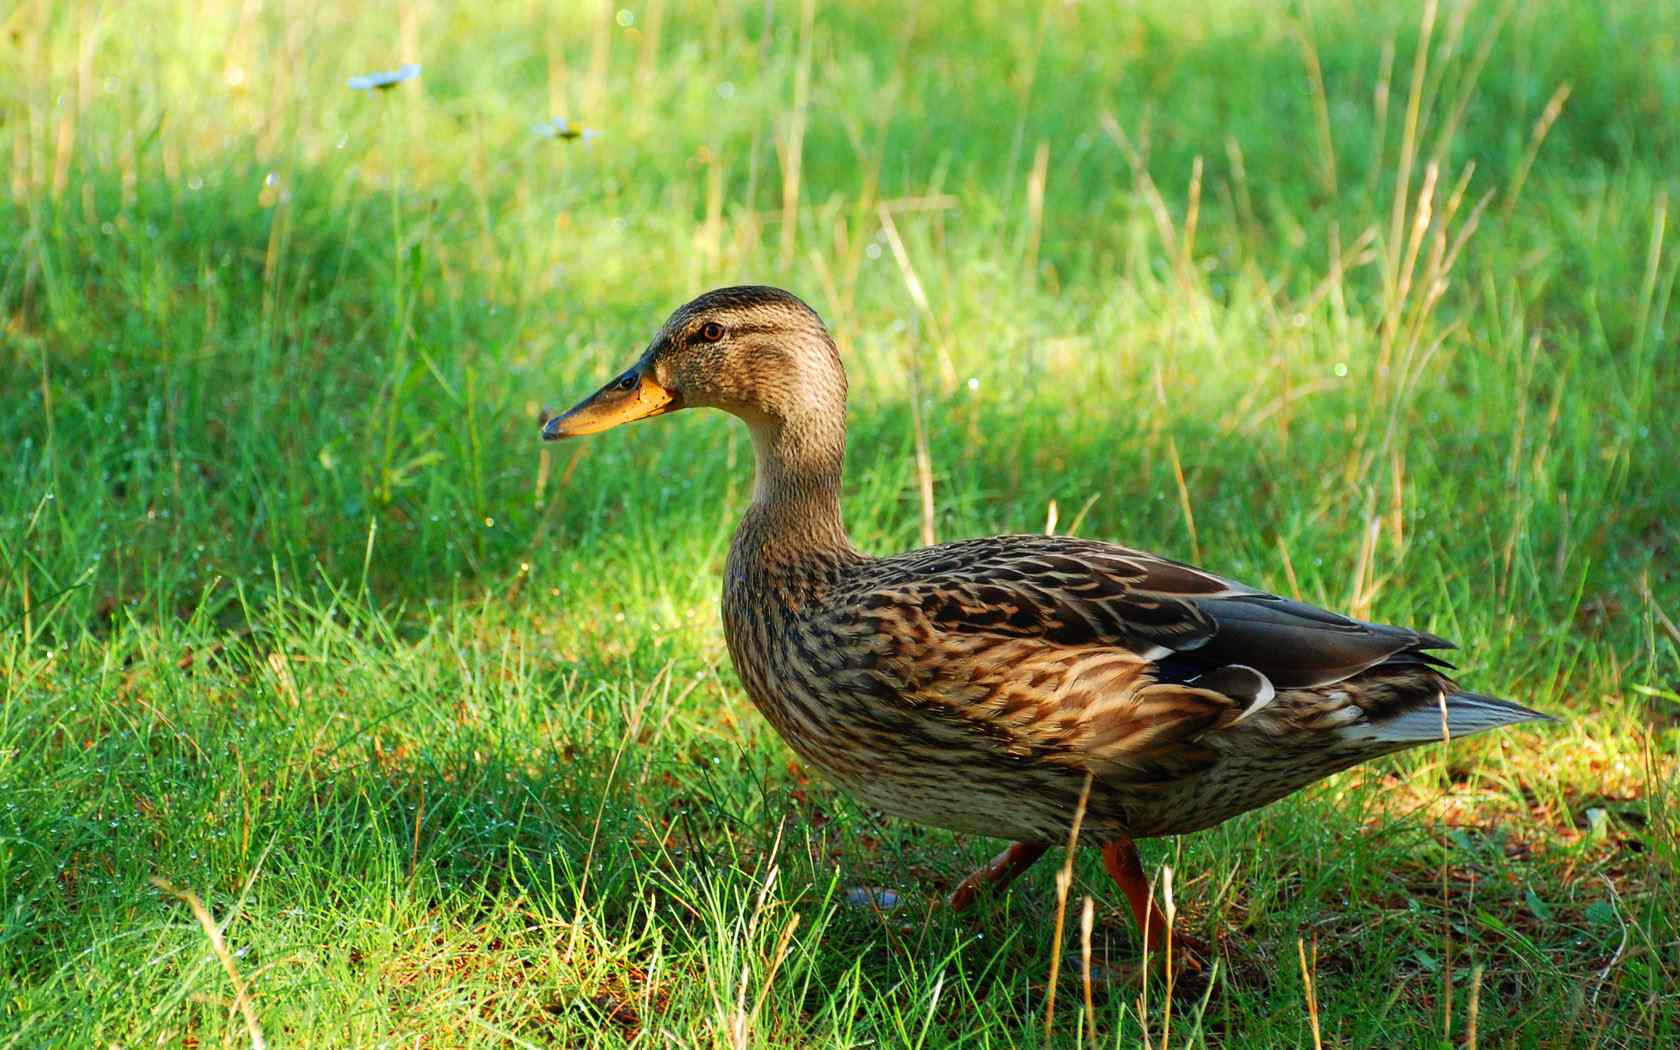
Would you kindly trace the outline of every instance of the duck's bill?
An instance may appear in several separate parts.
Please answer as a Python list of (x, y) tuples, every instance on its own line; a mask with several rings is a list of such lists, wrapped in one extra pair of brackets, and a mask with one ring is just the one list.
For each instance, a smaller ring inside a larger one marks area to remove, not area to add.
[(681, 397), (661, 385), (639, 364), (564, 413), (545, 422), (542, 428), (543, 440), (555, 440), (592, 434), (623, 424), (668, 413), (682, 407)]

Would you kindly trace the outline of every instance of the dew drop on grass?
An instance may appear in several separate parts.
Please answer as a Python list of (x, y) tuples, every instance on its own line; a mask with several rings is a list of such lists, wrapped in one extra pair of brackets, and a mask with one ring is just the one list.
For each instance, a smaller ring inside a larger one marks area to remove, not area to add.
[(615, 19), (617, 24), (621, 27), (628, 28), (634, 25), (635, 19), (633, 12), (627, 9), (620, 9), (617, 13)]
[(1349, 369), (1345, 362), (1337, 362), (1334, 367), (1333, 372), (1339, 378), (1347, 377)]
[(284, 188), (277, 174), (271, 171), (264, 178), (263, 187), (259, 193), (258, 202), (260, 207), (270, 208), (285, 198)]

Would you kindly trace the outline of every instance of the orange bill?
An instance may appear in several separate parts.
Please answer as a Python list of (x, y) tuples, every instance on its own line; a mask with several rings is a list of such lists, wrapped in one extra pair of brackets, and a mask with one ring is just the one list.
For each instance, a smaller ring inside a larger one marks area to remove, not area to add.
[(671, 412), (682, 407), (681, 397), (660, 385), (644, 360), (563, 414), (547, 421), (542, 428), (543, 440), (556, 440), (596, 433), (622, 424)]

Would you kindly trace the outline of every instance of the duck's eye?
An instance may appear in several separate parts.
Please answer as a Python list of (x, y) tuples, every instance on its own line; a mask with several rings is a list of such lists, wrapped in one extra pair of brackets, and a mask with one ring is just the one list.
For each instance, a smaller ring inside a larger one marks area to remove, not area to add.
[(699, 330), (700, 337), (707, 342), (717, 342), (724, 336), (724, 328), (719, 324), (715, 322), (707, 322)]
[(634, 388), (637, 384), (637, 375), (634, 371), (625, 373), (615, 385), (617, 389), (621, 391), (628, 391)]

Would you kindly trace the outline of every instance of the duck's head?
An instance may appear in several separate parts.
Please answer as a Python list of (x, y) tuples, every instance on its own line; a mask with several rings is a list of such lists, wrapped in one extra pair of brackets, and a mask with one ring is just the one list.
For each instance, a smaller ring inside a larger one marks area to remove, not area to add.
[(595, 393), (541, 427), (545, 441), (580, 436), (689, 407), (712, 406), (745, 419), (756, 433), (778, 431), (791, 422), (805, 426), (843, 418), (847, 384), (835, 345), (818, 315), (795, 295), (769, 286), (739, 286), (709, 291), (673, 312), (637, 361)]

